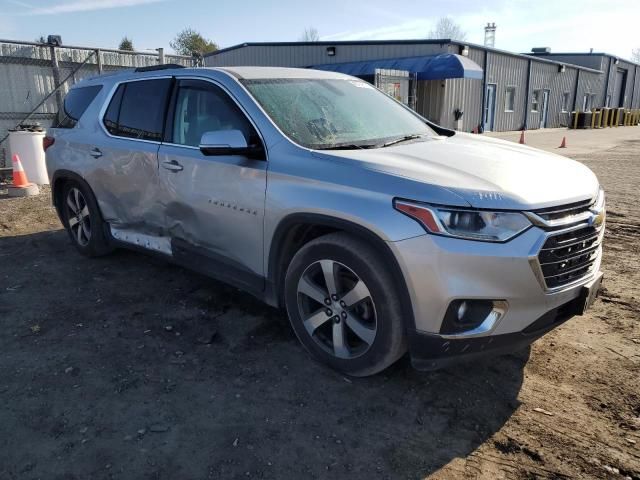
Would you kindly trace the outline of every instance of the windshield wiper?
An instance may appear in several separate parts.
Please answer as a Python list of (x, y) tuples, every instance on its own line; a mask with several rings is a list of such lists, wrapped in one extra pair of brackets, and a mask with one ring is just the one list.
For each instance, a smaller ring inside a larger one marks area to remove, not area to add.
[(394, 139), (385, 143), (377, 146), (381, 148), (386, 147), (403, 142), (420, 138), (424, 135), (416, 134), (412, 134), (414, 135), (408, 135)]
[(316, 148), (319, 150), (342, 150), (365, 149), (374, 148), (378, 146), (374, 144), (340, 144), (342, 145), (326, 146), (328, 147)]

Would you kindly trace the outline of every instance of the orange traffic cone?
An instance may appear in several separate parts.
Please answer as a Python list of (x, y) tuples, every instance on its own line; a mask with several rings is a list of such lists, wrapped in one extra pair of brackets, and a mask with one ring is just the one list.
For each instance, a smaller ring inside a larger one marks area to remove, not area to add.
[(566, 136), (563, 136), (562, 142), (561, 143), (559, 147), (560, 148), (567, 148), (566, 143)]
[(521, 134), (519, 142), (521, 144), (525, 144), (525, 133), (524, 128), (521, 132)]
[(25, 172), (19, 157), (18, 154), (14, 154), (12, 158), (13, 168), (13, 183), (8, 188), (8, 195), (11, 197), (17, 197), (30, 196), (39, 194), (39, 189), (37, 185), (32, 183), (29, 183)]

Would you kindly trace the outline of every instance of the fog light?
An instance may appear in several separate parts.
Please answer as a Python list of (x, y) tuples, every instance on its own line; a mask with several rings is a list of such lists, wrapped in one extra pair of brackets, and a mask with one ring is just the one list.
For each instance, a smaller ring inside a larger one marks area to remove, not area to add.
[(462, 302), (458, 308), (457, 313), (458, 319), (460, 322), (463, 318), (467, 310), (467, 303), (466, 301), (462, 301)]
[(451, 302), (445, 314), (440, 331), (441, 335), (473, 335), (485, 333), (493, 328), (506, 311), (507, 305), (505, 301), (497, 300), (459, 299)]

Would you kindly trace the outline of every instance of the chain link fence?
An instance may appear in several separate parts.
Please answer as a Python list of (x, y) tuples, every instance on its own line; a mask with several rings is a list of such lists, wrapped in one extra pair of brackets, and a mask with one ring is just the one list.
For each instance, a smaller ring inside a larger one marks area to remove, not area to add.
[(39, 123), (44, 129), (50, 126), (67, 92), (72, 85), (84, 78), (123, 69), (156, 65), (160, 63), (172, 63), (188, 66), (197, 66), (198, 62), (191, 57), (141, 52), (133, 52), (65, 46), (57, 46), (46, 44), (0, 40), (0, 170), (10, 166), (10, 157), (8, 137), (8, 131), (20, 125)]

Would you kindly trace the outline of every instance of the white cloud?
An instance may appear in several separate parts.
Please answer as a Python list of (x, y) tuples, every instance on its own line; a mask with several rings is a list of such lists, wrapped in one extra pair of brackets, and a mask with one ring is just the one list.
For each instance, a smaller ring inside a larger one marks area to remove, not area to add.
[(26, 15), (53, 15), (66, 13), (85, 12), (99, 10), (127, 7), (142, 5), (161, 2), (166, 0), (75, 0), (56, 4), (51, 6), (43, 7), (31, 7), (21, 2), (20, 3), (29, 9), (19, 14)]

